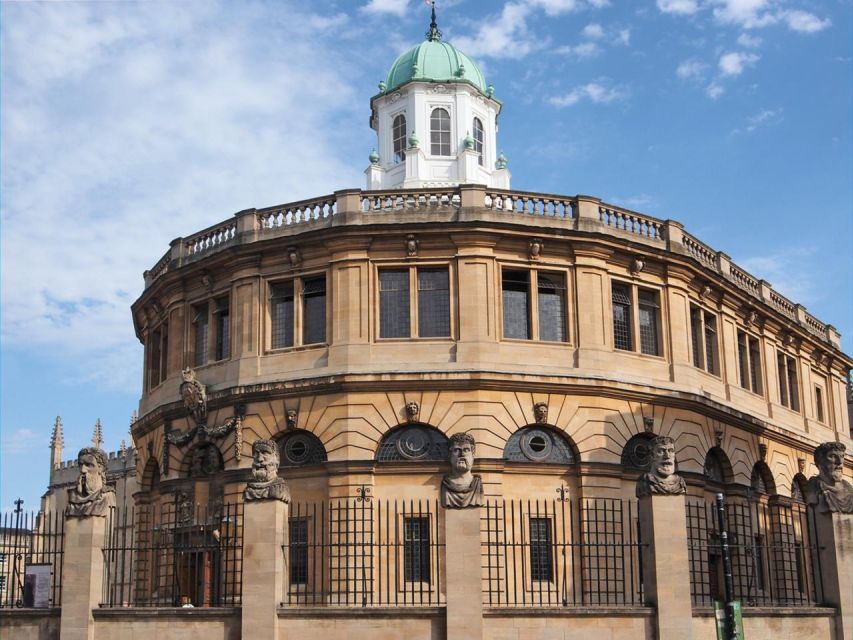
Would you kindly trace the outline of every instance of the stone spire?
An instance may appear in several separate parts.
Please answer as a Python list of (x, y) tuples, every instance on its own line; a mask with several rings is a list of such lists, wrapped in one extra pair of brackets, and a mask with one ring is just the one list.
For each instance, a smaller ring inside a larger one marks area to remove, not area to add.
[(120, 444), (119, 453), (119, 457), (123, 459), (127, 458), (127, 450), (126, 443), (124, 439), (122, 439)]
[(103, 438), (102, 425), (99, 417), (95, 425), (92, 438), (92, 445), (97, 448), (102, 448), (103, 444)]
[(442, 34), (437, 25), (436, 15), (435, 8), (435, 1), (430, 2), (432, 6), (431, 21), (429, 29), (425, 34), (428, 41), (440, 41)]
[(62, 453), (64, 442), (64, 438), (62, 430), (62, 421), (60, 416), (57, 415), (50, 440), (51, 458), (51, 471), (59, 467), (62, 461)]

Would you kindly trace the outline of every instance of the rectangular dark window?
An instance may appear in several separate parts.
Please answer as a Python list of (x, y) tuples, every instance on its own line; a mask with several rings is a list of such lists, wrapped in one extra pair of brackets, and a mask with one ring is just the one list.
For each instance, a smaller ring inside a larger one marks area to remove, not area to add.
[(409, 269), (400, 270), (383, 270), (379, 271), (380, 299), (380, 338), (391, 338), (410, 337), (411, 333), (409, 285)]
[(194, 362), (195, 366), (200, 366), (206, 364), (208, 360), (209, 330), (209, 317), (207, 304), (193, 308), (194, 316)]
[(531, 517), (529, 522), (530, 530), (530, 573), (532, 581), (551, 581), (553, 577), (552, 536), (552, 522), (550, 517)]
[(737, 333), (738, 366), (740, 381), (740, 385), (744, 388), (758, 394), (762, 393), (760, 354), (758, 339), (740, 330)]
[(158, 329), (151, 333), (148, 344), (149, 350), (148, 389), (158, 386), (162, 379), (161, 373), (163, 368), (162, 339), (162, 332)]
[(639, 320), (639, 330), (641, 353), (648, 355), (660, 355), (659, 336), (659, 311), (660, 307), (657, 292), (643, 289), (638, 289), (638, 296)]
[(780, 352), (777, 355), (777, 367), (779, 382), (779, 387), (780, 403), (794, 411), (800, 411), (799, 402), (798, 379), (796, 367), (796, 360), (792, 357)]
[(293, 346), (294, 334), (294, 285), (292, 281), (273, 284), (271, 288), (270, 308), (271, 328), (271, 347), (275, 349)]
[(403, 522), (404, 530), (404, 581), (409, 582), (430, 582), (430, 542), (429, 517), (406, 517)]
[(505, 338), (530, 339), (530, 330), (528, 300), (529, 292), (528, 271), (504, 270), (502, 280), (503, 324), (503, 334)]
[(230, 313), (228, 299), (223, 299), (216, 302), (216, 341), (215, 360), (219, 360), (230, 358)]
[(450, 311), (449, 274), (447, 268), (417, 269), (418, 295), (418, 337), (450, 337)]
[(824, 405), (823, 396), (823, 390), (820, 385), (815, 385), (815, 402), (816, 416), (818, 421), (823, 422), (825, 421)]
[(621, 284), (613, 283), (612, 288), (612, 305), (614, 340), (615, 349), (629, 350), (633, 349), (632, 332), (631, 307), (630, 291), (628, 286)]
[(308, 582), (308, 518), (292, 518), (289, 522), (289, 543), (290, 585), (306, 585)]
[(322, 343), (326, 341), (326, 276), (316, 277), (303, 279), (302, 292), (303, 313), (302, 317), (303, 331), (303, 344), (309, 344)]
[(566, 340), (565, 286), (565, 280), (562, 275), (539, 272), (537, 276), (539, 329), (539, 340), (562, 342)]
[(691, 333), (694, 366), (715, 375), (719, 374), (719, 366), (717, 330), (717, 320), (715, 315), (698, 307), (691, 305), (690, 311)]

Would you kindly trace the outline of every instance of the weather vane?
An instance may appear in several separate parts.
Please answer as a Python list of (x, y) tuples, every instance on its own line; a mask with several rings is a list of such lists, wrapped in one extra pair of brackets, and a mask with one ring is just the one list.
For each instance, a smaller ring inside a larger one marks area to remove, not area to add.
[(439, 41), (442, 36), (442, 32), (438, 29), (437, 25), (435, 7), (435, 0), (425, 0), (426, 4), (431, 5), (432, 9), (431, 14), (431, 21), (429, 29), (425, 34), (428, 41)]

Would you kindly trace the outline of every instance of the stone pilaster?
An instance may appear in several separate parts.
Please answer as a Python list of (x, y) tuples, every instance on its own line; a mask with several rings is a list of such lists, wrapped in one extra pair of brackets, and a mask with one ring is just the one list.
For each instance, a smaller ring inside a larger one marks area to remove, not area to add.
[(481, 559), (480, 510), (477, 508), (445, 509), (446, 549), (446, 638), (456, 640), (483, 640), (483, 609)]
[(692, 640), (692, 618), (687, 531), (686, 526), (685, 499), (683, 495), (651, 495), (639, 498), (639, 510), (642, 547), (644, 590), (646, 604), (656, 608), (657, 618), (657, 640)]
[(853, 640), (853, 515), (849, 514), (825, 512), (815, 512), (815, 523), (819, 560), (822, 595), (823, 603), (836, 607), (835, 632), (835, 640)]
[(104, 567), (103, 556), (103, 548), (105, 540), (106, 518), (101, 516), (81, 517), (66, 517), (62, 579), (60, 637), (64, 640), (95, 640), (94, 620), (92, 611), (99, 606), (102, 593)]
[(283, 545), (287, 543), (289, 505), (279, 500), (255, 500), (244, 503), (242, 601), (241, 637), (262, 640), (275, 640), (278, 636), (277, 621), (277, 610), (283, 595), (287, 568), (284, 561)]

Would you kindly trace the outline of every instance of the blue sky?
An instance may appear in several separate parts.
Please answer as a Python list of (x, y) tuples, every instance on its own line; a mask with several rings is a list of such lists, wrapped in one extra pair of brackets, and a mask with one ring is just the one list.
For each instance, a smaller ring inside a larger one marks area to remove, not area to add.
[[(48, 480), (50, 430), (57, 415), (63, 416), (67, 459), (89, 441), (97, 417), (103, 422), (106, 448), (118, 449), (140, 395), (142, 350), (133, 333), (129, 305), (142, 292), (142, 272), (154, 264), (174, 237), (188, 235), (245, 208), (267, 206), (363, 185), (363, 172), (376, 137), (368, 125), (369, 99), (397, 55), (423, 38), (430, 12), (422, 0), (372, 0), (368, 2), (204, 2), (1, 3), (0, 150), (0, 286), (0, 508), (7, 509), (19, 494), (34, 508)], [(514, 188), (565, 194), (586, 193), (663, 218), (671, 218), (842, 332), (845, 351), (851, 354), (851, 203), (851, 116), (851, 9), (842, 0), (520, 0), (493, 2), (455, 0), (438, 4), (439, 25), (446, 38), (478, 62), (504, 104), (498, 144), (509, 160)]]

